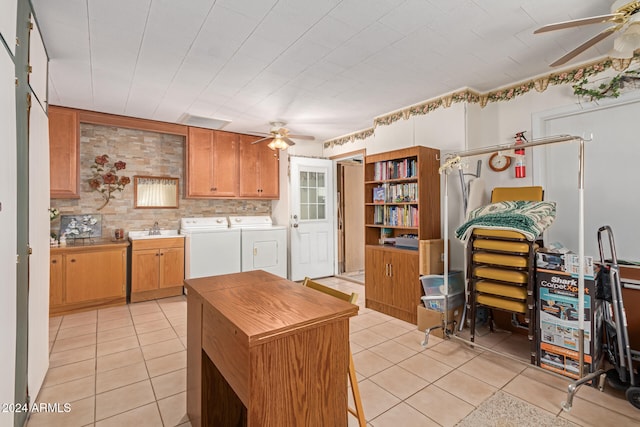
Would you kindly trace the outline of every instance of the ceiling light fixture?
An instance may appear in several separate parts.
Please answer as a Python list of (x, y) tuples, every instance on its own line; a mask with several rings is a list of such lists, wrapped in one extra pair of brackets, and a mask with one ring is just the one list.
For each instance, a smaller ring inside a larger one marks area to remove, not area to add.
[(640, 49), (640, 14), (632, 17), (628, 26), (624, 33), (614, 40), (613, 47), (608, 55), (612, 58), (625, 59), (633, 58), (635, 50)]
[(289, 145), (282, 139), (281, 135), (276, 135), (274, 138), (267, 146), (271, 149), (275, 151), (276, 149), (285, 150), (287, 149)]

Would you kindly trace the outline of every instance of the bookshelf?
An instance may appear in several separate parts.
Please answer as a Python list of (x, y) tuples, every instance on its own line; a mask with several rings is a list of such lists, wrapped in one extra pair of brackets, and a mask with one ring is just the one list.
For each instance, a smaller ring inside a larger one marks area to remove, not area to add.
[(414, 249), (407, 248), (413, 240), (402, 240), (402, 244), (407, 246), (393, 246), (381, 243), (385, 237), (389, 240), (407, 236), (422, 240), (440, 238), (440, 177), (438, 173), (440, 151), (429, 147), (417, 146), (365, 157), (365, 266), (366, 306), (373, 309), (409, 322), (417, 323), (416, 307), (420, 303), (421, 289), (419, 278), (419, 261), (416, 240)]

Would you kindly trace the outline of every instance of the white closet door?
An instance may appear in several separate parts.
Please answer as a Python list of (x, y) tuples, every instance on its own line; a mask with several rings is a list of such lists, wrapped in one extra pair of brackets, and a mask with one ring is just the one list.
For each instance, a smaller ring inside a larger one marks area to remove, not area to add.
[[(17, 198), (16, 131), (15, 78), (14, 65), (8, 53), (3, 47), (0, 51), (0, 145), (3, 161), (0, 170), (0, 228), (2, 235), (0, 242), (0, 270), (2, 274), (2, 297), (0, 301), (0, 340), (3, 345), (0, 355), (0, 402), (14, 402), (14, 392), (16, 333), (16, 244)], [(13, 426), (13, 413), (0, 413), (0, 427)]]
[(48, 353), (49, 349), (49, 245), (50, 223), (48, 210), (50, 189), (49, 174), (49, 155), (48, 120), (44, 111), (37, 103), (33, 103), (30, 113), (29, 122), (29, 244), (32, 250), (29, 261), (29, 301), (28, 378), (29, 393), (33, 400), (36, 397), (42, 385), (49, 363)]
[(8, 46), (11, 52), (15, 55), (16, 20), (17, 12), (17, 0), (0, 0), (0, 18), (0, 34)]

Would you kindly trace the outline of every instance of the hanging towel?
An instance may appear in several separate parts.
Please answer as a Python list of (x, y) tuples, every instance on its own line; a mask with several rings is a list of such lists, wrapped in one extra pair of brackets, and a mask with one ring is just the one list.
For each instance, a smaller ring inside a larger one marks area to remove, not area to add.
[(485, 181), (481, 178), (477, 178), (469, 181), (469, 192), (468, 197), (467, 208), (465, 214), (465, 218), (467, 218), (469, 213), (475, 209), (488, 204), (488, 199), (485, 192)]

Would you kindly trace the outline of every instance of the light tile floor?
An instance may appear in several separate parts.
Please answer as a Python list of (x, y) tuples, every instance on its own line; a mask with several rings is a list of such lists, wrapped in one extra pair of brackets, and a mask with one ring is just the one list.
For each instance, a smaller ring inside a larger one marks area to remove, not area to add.
[[(454, 426), (499, 389), (557, 416), (581, 426), (611, 425), (620, 426), (640, 425), (640, 412), (609, 387), (604, 394), (588, 386), (580, 387), (570, 412), (561, 411), (560, 405), (566, 398), (568, 379), (546, 373), (525, 363), (467, 346), (455, 340), (443, 340), (432, 336), (426, 349), (420, 345), (424, 335), (413, 325), (371, 310), (364, 307), (364, 286), (336, 278), (326, 278), (319, 281), (343, 291), (359, 293), (360, 314), (351, 320), (351, 345), (368, 426)], [(50, 367), (36, 402), (70, 402), (73, 409), (68, 413), (33, 413), (27, 426), (190, 426), (186, 413), (186, 298), (175, 297), (82, 313), (50, 319)], [(488, 333), (477, 338), (478, 343), (527, 360), (526, 337), (504, 333)], [(349, 415), (349, 426), (357, 426), (357, 420)]]

